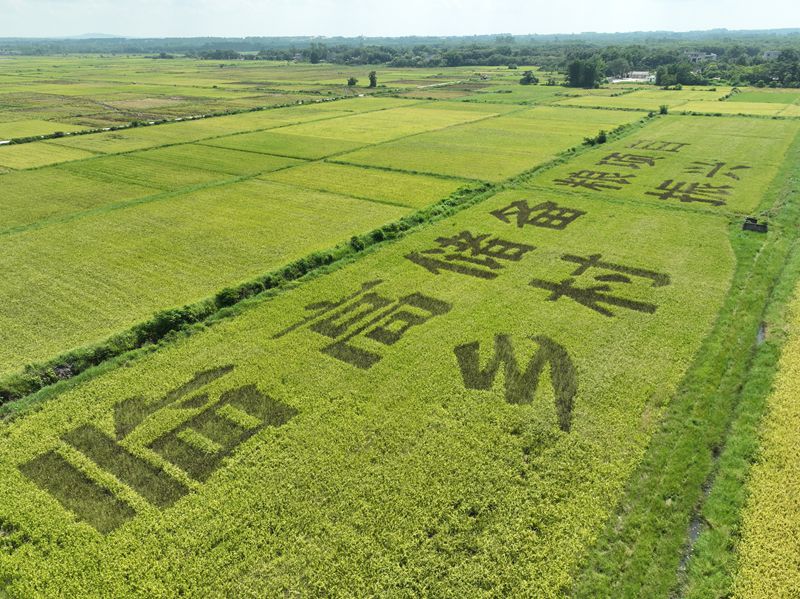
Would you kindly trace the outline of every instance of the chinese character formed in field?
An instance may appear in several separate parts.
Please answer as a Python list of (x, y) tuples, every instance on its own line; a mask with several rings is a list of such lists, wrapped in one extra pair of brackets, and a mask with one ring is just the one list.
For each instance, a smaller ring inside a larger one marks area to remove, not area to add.
[(484, 279), (495, 279), (498, 275), (496, 271), (503, 268), (501, 261), (520, 261), (526, 253), (535, 250), (534, 246), (508, 241), (485, 234), (474, 235), (468, 231), (464, 231), (451, 237), (440, 237), (435, 240), (441, 247), (408, 254), (406, 258), (437, 275), (443, 270), (447, 270)]
[(196, 480), (205, 481), (221, 466), (223, 459), (229, 455), (240, 445), (267, 426), (278, 427), (286, 423), (298, 413), (297, 409), (277, 401), (261, 392), (256, 386), (251, 384), (236, 388), (222, 394), (219, 401), (190, 419), (177, 428), (152, 441), (148, 447), (167, 461), (179, 467)]
[(453, 306), (445, 302), (419, 293), (413, 293), (395, 300), (373, 291), (383, 281), (377, 280), (364, 283), (359, 291), (334, 302), (325, 301), (308, 305), (305, 309), (315, 311), (312, 315), (274, 335), (274, 340), (306, 325), (314, 332), (334, 341), (321, 349), (322, 353), (362, 369), (369, 369), (383, 358), (374, 343), (386, 346), (394, 345), (410, 328), (423, 324), (432, 318), (449, 312)]
[(618, 173), (605, 172), (588, 170), (582, 170), (576, 172), (570, 173), (568, 178), (553, 180), (558, 185), (563, 185), (575, 188), (581, 187), (595, 191), (600, 191), (604, 189), (617, 190), (622, 189), (622, 185), (627, 185), (631, 183), (630, 178), (635, 176), (631, 174), (625, 175)]
[[(207, 388), (210, 384), (231, 372), (235, 366), (228, 365), (198, 372), (188, 381), (154, 400), (138, 397), (129, 398), (115, 405), (113, 416), (116, 438), (94, 424), (83, 424), (62, 435), (60, 441), (72, 448), (66, 456), (53, 449), (21, 465), (20, 471), (67, 508), (104, 535), (137, 515), (125, 499), (86, 475), (80, 461), (91, 462), (97, 470), (113, 476), (159, 510), (169, 507), (191, 491), (190, 487), (153, 461), (149, 454), (156, 454), (200, 483), (207, 480), (242, 443), (266, 427), (280, 427), (296, 415), (298, 410), (263, 393), (254, 385), (239, 386), (222, 393), (217, 401), (212, 400)], [(126, 442), (143, 422), (164, 408), (182, 412), (190, 418), (133, 453)], [(94, 503), (101, 496), (105, 506), (99, 514)]]
[(657, 187), (657, 191), (644, 192), (648, 195), (651, 195), (663, 200), (672, 199), (678, 199), (682, 202), (701, 202), (716, 206), (726, 204), (725, 198), (730, 195), (731, 185), (721, 185), (717, 186), (706, 183), (686, 182), (680, 181), (666, 180)]
[(624, 154), (615, 152), (606, 156), (597, 163), (597, 165), (605, 165), (619, 167), (627, 167), (638, 170), (643, 166), (655, 166), (655, 161), (664, 158), (644, 155), (632, 154)]
[(715, 162), (693, 161), (683, 172), (703, 175), (707, 178), (713, 178), (718, 174), (736, 180), (741, 180), (736, 171), (752, 168), (745, 165), (738, 165), (725, 168), (728, 163), (722, 162)]
[(570, 208), (560, 207), (554, 202), (543, 202), (531, 207), (526, 199), (510, 203), (507, 207), (490, 212), (493, 216), (506, 223), (511, 223), (510, 218), (515, 217), (517, 227), (522, 228), (526, 225), (562, 230), (586, 212)]
[[(565, 348), (550, 338), (540, 335), (529, 337), (539, 345), (523, 370), (515, 354), (515, 349), (510, 336), (505, 334), (496, 334), (493, 353), (488, 361), (480, 359), (480, 341), (475, 341), (457, 346), (454, 351), (466, 389), (485, 390), (492, 389), (502, 366), (503, 380), (506, 401), (511, 404), (531, 404), (542, 377), (548, 377), (555, 393), (555, 405), (560, 429), (568, 434), (571, 427), (574, 398), (577, 392), (577, 382), (576, 371), (571, 359)], [(487, 365), (481, 369), (482, 362)]]
[(660, 141), (654, 140), (639, 140), (628, 146), (629, 148), (634, 149), (670, 152), (676, 153), (689, 144), (688, 143)]
[[(654, 304), (612, 295), (612, 284), (632, 285), (635, 278), (649, 279), (652, 287), (660, 287), (670, 284), (670, 279), (668, 275), (644, 269), (603, 261), (601, 254), (594, 254), (586, 257), (571, 255), (563, 255), (561, 259), (578, 265), (569, 278), (556, 282), (534, 279), (529, 283), (532, 286), (550, 291), (549, 301), (556, 301), (562, 297), (567, 297), (605, 316), (611, 317), (615, 314), (605, 306), (615, 306), (650, 314), (654, 313), (658, 307)], [(600, 283), (583, 287), (576, 285), (576, 279), (591, 269), (597, 269), (605, 272), (592, 277)]]

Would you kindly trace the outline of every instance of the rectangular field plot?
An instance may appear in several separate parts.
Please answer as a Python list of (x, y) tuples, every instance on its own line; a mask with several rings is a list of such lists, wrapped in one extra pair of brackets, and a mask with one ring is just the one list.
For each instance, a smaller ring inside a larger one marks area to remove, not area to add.
[(156, 311), (200, 300), (227, 286), (267, 272), (310, 253), (330, 247), (408, 213), (408, 209), (260, 181), (251, 181), (190, 193), (169, 199), (134, 206), (0, 238), (0, 272), (15, 273), (0, 285), (0, 301), (6, 307), (0, 315), (0, 374), (101, 339), (151, 316)]
[(787, 117), (800, 117), (800, 105), (788, 105), (778, 116)]
[(491, 114), (463, 111), (430, 109), (423, 107), (397, 108), (293, 126), (285, 128), (280, 132), (306, 136), (315, 136), (364, 143), (377, 143), (397, 138), (487, 118)]
[(565, 106), (599, 108), (611, 108), (647, 111), (654, 111), (659, 109), (660, 105), (665, 104), (672, 107), (684, 104), (687, 101), (676, 97), (667, 96), (662, 99), (643, 98), (637, 97), (632, 94), (626, 94), (621, 96), (611, 97), (589, 95), (571, 98), (558, 101), (553, 105), (560, 106)]
[(102, 181), (129, 183), (140, 183), (149, 187), (169, 191), (185, 187), (222, 180), (229, 177), (223, 173), (199, 169), (180, 164), (172, 164), (141, 159), (133, 155), (121, 155), (94, 158), (56, 167)]
[(770, 103), (795, 104), (800, 103), (800, 93), (796, 90), (781, 89), (769, 90), (748, 89), (732, 96), (726, 101), (730, 102), (761, 103)]
[(0, 140), (50, 134), (60, 131), (65, 132), (77, 131), (82, 129), (82, 127), (55, 122), (39, 120), (18, 120), (20, 121), (0, 122)]
[(354, 112), (384, 109), (396, 105), (396, 102), (380, 102), (354, 103), (342, 101), (324, 104), (327, 110), (317, 109), (313, 105), (292, 107), (226, 116), (192, 120), (146, 127), (120, 130), (54, 140), (53, 143), (68, 147), (103, 153), (118, 153), (158, 147), (164, 145), (190, 142), (248, 131), (270, 129), (304, 122), (349, 115)]
[(416, 208), (422, 208), (444, 198), (467, 183), (451, 179), (444, 179), (427, 176), (385, 171), (348, 165), (319, 162), (286, 169), (262, 176), (263, 179), (281, 182), (303, 187), (336, 193), (348, 196), (393, 203)]
[[(403, 595), (424, 587), (431, 596), (473, 597), (491, 588), (497, 595), (554, 596), (568, 594), (577, 568), (610, 517), (667, 404), (712, 325), (727, 290), (734, 263), (726, 218), (714, 216), (511, 190), (387, 246), (338, 271), (312, 281), (135, 362), (82, 383), (5, 427), (0, 453), (0, 518), (38, 539), (6, 558), (10, 588), (43, 595), (128, 594), (142, 588), (152, 595), (169, 594), (176, 581), (212, 596), (275, 596), (290, 588), (311, 596), (374, 596), (393, 588)], [(66, 478), (79, 463), (95, 475), (84, 501), (47, 481)], [(186, 487), (179, 500), (151, 484), (153, 467)], [(66, 458), (47, 462), (50, 478), (36, 477), (37, 466), (57, 448)], [(101, 508), (98, 489), (113, 497), (127, 503)], [(535, 209), (543, 201), (571, 210), (570, 217), (551, 208)], [(140, 287), (119, 290), (125, 301)]]
[(188, 142), (201, 138), (211, 136), (200, 133), (187, 125), (195, 125), (195, 122), (187, 122), (180, 127), (170, 124), (119, 130), (71, 137), (55, 140), (51, 143), (67, 148), (84, 150), (96, 153), (111, 154), (151, 148), (163, 145)]
[(280, 132), (263, 131), (254, 133), (247, 133), (218, 138), (201, 142), (205, 145), (293, 158), (316, 159), (344, 152), (363, 146), (364, 142), (356, 142), (333, 138), (296, 135)]
[(12, 169), (19, 170), (44, 166), (95, 156), (93, 152), (74, 148), (66, 147), (46, 142), (34, 142), (0, 147), (0, 167), (6, 167)]
[(693, 102), (703, 104), (715, 102), (728, 92), (731, 88), (718, 88), (713, 91), (700, 89), (676, 90), (663, 90), (653, 89), (639, 90), (613, 97), (588, 96), (573, 98), (557, 102), (558, 105), (635, 109), (653, 111), (657, 111), (662, 104), (677, 110), (684, 110), (685, 104)]
[[(125, 129), (61, 139), (53, 142), (65, 146), (84, 149), (95, 152), (111, 154), (151, 148), (170, 144), (185, 143), (258, 128), (252, 120), (241, 122), (232, 122), (210, 118), (176, 123), (170, 123), (146, 127)], [(264, 120), (257, 125), (265, 129), (286, 125), (286, 119), (279, 118), (275, 120)], [(223, 120), (229, 117), (218, 117)]]
[(800, 129), (800, 122), (761, 119), (670, 116), (659, 119), (632, 135), (621, 140), (599, 146), (567, 163), (558, 166), (529, 181), (532, 186), (573, 191), (590, 196), (607, 197), (720, 211), (753, 212), (759, 207), (766, 191), (784, 160), (787, 149)]
[(786, 108), (783, 104), (773, 103), (739, 102), (688, 102), (676, 108), (674, 112), (691, 112), (713, 114), (738, 115), (777, 116)]
[(495, 115), (521, 111), (523, 108), (511, 105), (488, 105), (480, 103), (452, 101), (437, 101), (433, 102), (428, 102), (419, 106), (427, 110), (464, 112), (481, 113), (488, 115)]
[(515, 84), (489, 86), (465, 97), (463, 101), (470, 102), (512, 104), (535, 104), (553, 101), (561, 92), (562, 88), (557, 86), (523, 85)]
[(337, 159), (344, 162), (489, 181), (499, 181), (536, 166), (581, 141), (584, 136), (593, 135), (599, 130), (635, 121), (640, 115), (618, 111), (567, 109), (539, 107), (451, 128), (446, 130), (424, 134), (343, 155)]
[(203, 170), (234, 175), (248, 175), (275, 170), (298, 164), (303, 164), (301, 160), (221, 148), (197, 144), (182, 144), (138, 152), (134, 156), (139, 159), (145, 159), (180, 167), (186, 166)]
[(158, 193), (157, 189), (138, 184), (119, 181), (109, 182), (100, 181), (55, 168), (48, 168), (35, 171), (11, 173), (0, 176), (0, 235), (9, 230), (32, 224), (45, 219), (55, 218), (127, 200), (139, 198)]

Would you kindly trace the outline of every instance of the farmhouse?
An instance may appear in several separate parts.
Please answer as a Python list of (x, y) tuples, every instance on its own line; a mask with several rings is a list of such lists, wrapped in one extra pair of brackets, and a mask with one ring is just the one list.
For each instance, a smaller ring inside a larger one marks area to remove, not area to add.
[(717, 53), (694, 52), (687, 52), (686, 57), (688, 61), (695, 64), (705, 62), (716, 61), (718, 57)]
[(625, 74), (624, 78), (612, 79), (611, 83), (627, 82), (650, 83), (655, 83), (656, 75), (649, 71), (632, 71)]

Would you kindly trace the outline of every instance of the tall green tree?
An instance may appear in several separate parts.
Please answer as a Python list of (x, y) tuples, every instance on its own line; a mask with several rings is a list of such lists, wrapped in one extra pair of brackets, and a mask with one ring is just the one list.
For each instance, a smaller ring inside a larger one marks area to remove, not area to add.
[(631, 71), (630, 63), (624, 58), (619, 57), (609, 61), (607, 65), (606, 74), (616, 77), (621, 78)]
[(538, 84), (539, 80), (538, 79), (531, 70), (528, 70), (523, 73), (523, 77), (519, 81), (520, 84), (525, 85)]
[(598, 54), (587, 58), (576, 58), (570, 61), (567, 66), (567, 86), (571, 87), (592, 88), (596, 87), (605, 80), (606, 65), (602, 58)]

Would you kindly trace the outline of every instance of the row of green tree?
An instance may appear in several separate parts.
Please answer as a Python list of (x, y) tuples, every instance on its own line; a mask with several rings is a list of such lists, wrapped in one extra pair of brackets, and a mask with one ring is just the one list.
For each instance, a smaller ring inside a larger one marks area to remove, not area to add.
[[(800, 29), (746, 32), (715, 31), (683, 33), (656, 33), (502, 36), (374, 38), (195, 38), (58, 40), (0, 39), (0, 54), (106, 53), (111, 54), (143, 54), (161, 58), (179, 55), (211, 60), (271, 60), (358, 65), (386, 65), (398, 67), (435, 67), (513, 65), (535, 65), (550, 71), (560, 70), (566, 74), (569, 86), (592, 87), (608, 76), (621, 77), (632, 70), (655, 71), (661, 85), (708, 83), (721, 80), (737, 85), (766, 85), (791, 87), (800, 85)], [(688, 61), (688, 52), (706, 53), (712, 59), (693, 64)]]

